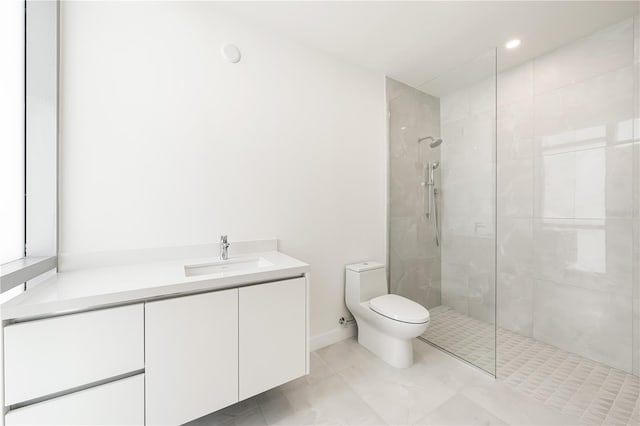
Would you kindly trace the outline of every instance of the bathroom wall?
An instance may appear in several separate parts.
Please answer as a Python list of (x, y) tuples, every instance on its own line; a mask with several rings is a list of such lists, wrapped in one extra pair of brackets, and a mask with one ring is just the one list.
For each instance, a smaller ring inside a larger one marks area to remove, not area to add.
[(489, 323), (495, 323), (495, 199), (496, 107), (495, 52), (491, 51), (464, 67), (472, 66), (487, 70), (486, 75), (494, 75), (474, 85), (453, 91), (441, 97), (442, 153), (442, 197), (443, 201), (442, 236), (442, 304), (462, 313)]
[[(428, 194), (425, 186), (420, 185), (427, 180), (427, 162), (440, 161), (440, 148), (429, 148), (430, 141), (418, 144), (418, 139), (427, 136), (440, 137), (440, 100), (436, 98), (397, 81), (387, 78), (387, 93), (389, 129), (389, 252), (390, 291), (411, 299), (429, 308), (440, 305), (441, 301), (440, 286), (440, 250), (435, 241), (434, 223), (425, 216)], [(435, 174), (437, 187), (440, 187), (439, 170)], [(438, 200), (441, 214), (441, 204)]]
[[(60, 251), (63, 257), (93, 252), (178, 246), (216, 242), (221, 234), (228, 234), (231, 242), (278, 237), (282, 251), (312, 264), (311, 303), (311, 335), (329, 340), (341, 336), (337, 318), (349, 315), (344, 305), (344, 265), (368, 259), (384, 260), (386, 233), (386, 165), (384, 77), (299, 45), (220, 13), (213, 2), (62, 2), (61, 13)], [(220, 57), (219, 48), (226, 42), (238, 44), (243, 56), (241, 63), (231, 65)]]
[(627, 371), (632, 371), (632, 251), (633, 245), (632, 206), (632, 131), (634, 79), (633, 56), (633, 19), (628, 19), (501, 74), (498, 79), (498, 322), (500, 326)]

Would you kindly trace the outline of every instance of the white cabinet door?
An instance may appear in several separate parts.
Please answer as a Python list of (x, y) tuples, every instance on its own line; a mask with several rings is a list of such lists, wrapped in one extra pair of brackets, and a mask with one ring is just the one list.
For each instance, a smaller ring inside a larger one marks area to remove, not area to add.
[(304, 375), (306, 371), (306, 283), (304, 277), (288, 280), (240, 288), (239, 298), (240, 360), (239, 365), (240, 377), (240, 399), (242, 400)]
[(234, 403), (238, 401), (238, 288), (147, 303), (145, 307), (145, 339), (146, 417), (147, 425), (175, 425), (182, 424)]
[(8, 412), (5, 417), (5, 426), (33, 425), (144, 425), (144, 382), (143, 373), (135, 376), (65, 395)]

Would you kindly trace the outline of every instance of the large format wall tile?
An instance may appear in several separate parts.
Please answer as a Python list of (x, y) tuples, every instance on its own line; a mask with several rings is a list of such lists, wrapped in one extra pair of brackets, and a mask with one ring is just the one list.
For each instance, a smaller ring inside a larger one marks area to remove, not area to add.
[(528, 274), (515, 274), (507, 272), (499, 272), (497, 279), (497, 320), (498, 326), (529, 337), (533, 337), (533, 283), (534, 279)]
[[(581, 130), (606, 125), (613, 126), (632, 117), (633, 87), (634, 74), (632, 65), (622, 68), (558, 90), (564, 94), (565, 108), (570, 125), (575, 129), (578, 135)], [(613, 144), (621, 141), (609, 138), (606, 143)]]
[(634, 62), (636, 63), (640, 63), (640, 15), (636, 15), (634, 18)]
[(560, 154), (540, 157), (536, 158), (535, 166), (534, 185), (534, 217), (562, 218), (570, 218), (574, 216), (575, 209), (576, 173), (576, 155), (574, 151)]
[(498, 107), (515, 103), (531, 100), (533, 95), (533, 62), (528, 62), (500, 73), (497, 77), (497, 103)]
[(576, 152), (576, 218), (611, 218), (620, 217), (627, 218), (632, 216), (632, 183), (631, 179), (633, 163), (633, 147), (629, 144), (612, 146), (606, 148)]
[(495, 304), (496, 287), (495, 282), (495, 275), (493, 270), (489, 271), (476, 270), (473, 268), (468, 268), (468, 314), (472, 317), (490, 324), (495, 324), (496, 313)]
[(474, 116), (484, 113), (485, 114), (493, 115), (496, 107), (496, 77), (491, 77), (475, 84), (469, 88), (468, 95), (469, 115)]
[(533, 101), (532, 98), (516, 102), (506, 105), (499, 106), (497, 112), (497, 158), (499, 162), (506, 161), (512, 161), (518, 159), (528, 158), (534, 156), (533, 113)]
[(534, 295), (533, 314), (534, 318), (533, 337), (547, 343), (626, 371), (630, 371), (632, 360), (631, 342), (632, 338), (632, 317), (631, 300), (628, 296), (624, 296), (541, 280), (536, 280), (534, 284)]
[[(630, 178), (632, 169), (632, 145), (626, 144), (579, 151), (566, 152), (554, 155), (547, 155), (535, 158), (534, 186), (534, 216), (545, 218), (601, 218), (632, 217), (632, 182)], [(520, 180), (526, 179), (528, 171), (522, 168)]]
[(577, 219), (535, 219), (533, 225), (534, 274), (538, 278), (564, 284), (577, 288), (597, 290), (605, 294), (613, 294), (629, 298), (631, 297), (632, 269), (632, 228), (630, 219), (589, 220)]
[(497, 266), (498, 272), (511, 274), (514, 276), (531, 276), (535, 267), (534, 262), (533, 231), (533, 220), (530, 218), (521, 218), (499, 217), (498, 223), (497, 246)]
[(469, 96), (468, 92), (463, 90), (463, 91), (456, 92), (449, 94), (445, 97), (441, 98), (440, 103), (440, 111), (441, 115), (440, 120), (441, 126), (451, 122), (460, 120), (469, 116)]
[(465, 267), (460, 265), (449, 263), (445, 254), (443, 251), (442, 270), (442, 304), (453, 309), (458, 312), (467, 315), (469, 314), (468, 295), (469, 290), (468, 283), (468, 275)]
[(418, 259), (409, 259), (403, 261), (404, 274), (397, 280), (393, 288), (393, 293), (401, 295), (419, 303), (427, 308), (431, 308), (440, 305), (441, 301), (440, 286), (440, 258), (420, 258)]
[(392, 292), (409, 298), (428, 307), (440, 305), (440, 251), (435, 242), (435, 231), (432, 222), (425, 217), (427, 198), (426, 188), (420, 184), (426, 181), (427, 173), (427, 162), (440, 160), (439, 150), (430, 149), (426, 143), (418, 143), (419, 138), (427, 136), (440, 137), (440, 107), (438, 99), (391, 79), (387, 79), (387, 98), (389, 102), (389, 174), (390, 204), (389, 235), (389, 265), (390, 287)]
[(442, 303), (456, 311), (490, 323), (495, 322), (495, 309), (494, 246), (493, 237), (481, 236), (457, 235), (451, 231), (443, 236), (442, 263)]
[(473, 271), (477, 271), (482, 273), (494, 271), (494, 245), (492, 236), (473, 236), (465, 234), (460, 235), (452, 232), (447, 239), (443, 238), (442, 255), (448, 263), (461, 265)]
[(533, 217), (533, 197), (534, 159), (530, 157), (521, 159), (499, 161), (497, 171), (497, 208), (498, 216), (525, 217)]
[[(495, 231), (496, 197), (495, 185), (496, 177), (496, 78), (489, 78), (441, 98), (442, 112), (442, 194), (443, 204), (442, 227), (442, 303), (459, 312), (490, 323), (495, 323)], [(520, 135), (522, 118), (513, 113), (505, 117), (504, 133)]]
[(423, 188), (420, 184), (424, 179), (424, 171), (422, 166), (415, 161), (411, 161), (405, 157), (393, 158), (389, 160), (390, 166), (390, 211), (391, 217), (403, 217), (420, 215), (424, 210)]
[(631, 54), (633, 47), (633, 19), (626, 19), (620, 23), (606, 28), (580, 40), (560, 48), (535, 60), (534, 65), (534, 94), (546, 92), (608, 72), (629, 65), (632, 59)]
[(634, 74), (632, 66), (628, 66), (590, 79), (533, 97), (534, 141), (534, 152), (538, 155), (546, 155), (607, 146), (622, 143), (628, 143), (630, 139), (631, 126), (623, 123), (630, 123), (633, 112), (633, 88)]
[(534, 264), (532, 238), (533, 239), (532, 218), (523, 218), (499, 217), (498, 221), (497, 246), (497, 318), (499, 326), (524, 335), (531, 337), (533, 330), (533, 316), (532, 312), (533, 306), (533, 274)]

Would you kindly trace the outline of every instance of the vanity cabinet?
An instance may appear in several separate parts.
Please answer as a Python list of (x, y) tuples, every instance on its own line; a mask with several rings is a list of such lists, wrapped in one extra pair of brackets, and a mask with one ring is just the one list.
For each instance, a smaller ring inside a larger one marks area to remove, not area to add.
[(245, 399), (304, 375), (306, 371), (306, 292), (305, 278), (293, 279), (239, 288), (239, 400)]
[(308, 373), (307, 308), (308, 275), (186, 295), (172, 294), (131, 304), (8, 324), (3, 326), (4, 386), (5, 425), (144, 425), (179, 425), (201, 417), (304, 375)]
[(193, 295), (147, 303), (145, 308), (146, 392), (146, 419), (148, 425), (179, 425), (215, 411), (238, 401), (238, 289)]

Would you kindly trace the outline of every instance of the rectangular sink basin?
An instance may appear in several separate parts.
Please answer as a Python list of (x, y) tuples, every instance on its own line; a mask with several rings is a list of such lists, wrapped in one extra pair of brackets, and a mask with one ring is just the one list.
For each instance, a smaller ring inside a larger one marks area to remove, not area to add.
[(240, 273), (244, 272), (248, 273), (256, 271), (262, 268), (273, 266), (273, 264), (262, 257), (243, 257), (239, 258), (233, 258), (226, 260), (222, 260), (208, 263), (184, 266), (185, 276), (189, 277), (214, 274), (235, 273)]

